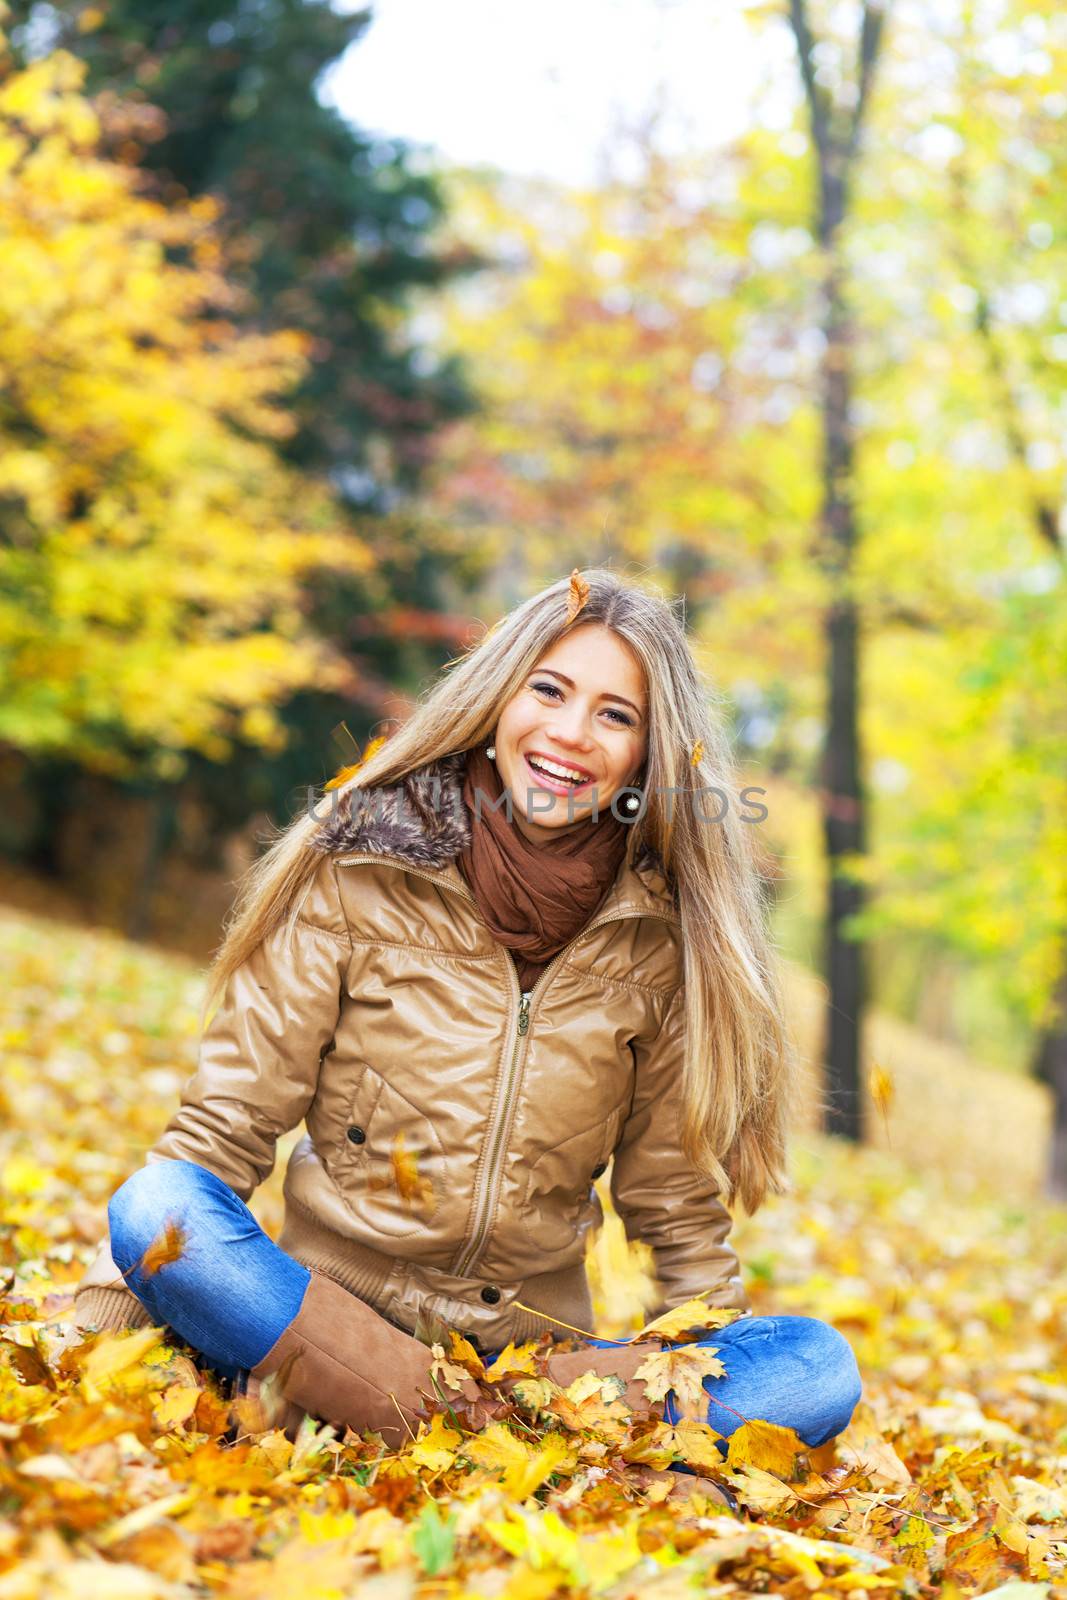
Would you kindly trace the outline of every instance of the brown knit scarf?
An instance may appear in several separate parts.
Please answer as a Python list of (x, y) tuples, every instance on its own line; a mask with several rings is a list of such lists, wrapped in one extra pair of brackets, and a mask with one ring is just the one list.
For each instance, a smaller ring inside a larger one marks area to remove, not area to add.
[[(497, 766), (479, 745), (468, 751), (461, 796), (470, 813), (471, 845), (455, 858), (495, 939), (512, 951), (522, 988), (528, 990), (553, 957), (584, 928), (613, 885), (626, 851), (630, 825), (619, 821), (607, 809), (594, 824), (591, 820), (539, 846), (529, 841), (514, 822), (509, 823), (505, 807), (491, 808), (504, 792)], [(480, 815), (475, 816), (475, 790), (482, 792)], [(512, 795), (513, 815), (526, 798)]]

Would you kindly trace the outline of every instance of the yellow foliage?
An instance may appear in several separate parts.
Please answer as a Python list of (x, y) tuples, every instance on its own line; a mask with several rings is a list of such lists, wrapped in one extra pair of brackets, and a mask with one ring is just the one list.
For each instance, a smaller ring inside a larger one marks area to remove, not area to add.
[(234, 296), (223, 275), (213, 202), (162, 205), (140, 190), (136, 172), (100, 154), (98, 118), (82, 92), (83, 65), (58, 51), (0, 81), (0, 369), (17, 404), (0, 423), (0, 494), (4, 501), (5, 536), (0, 554), (0, 666), (5, 680), (0, 737), (23, 750), (59, 750), (100, 771), (123, 772), (131, 760), (114, 730), (155, 751), (161, 774), (172, 776), (184, 749), (223, 759), (236, 737), (277, 749), (282, 729), (268, 709), (300, 687), (348, 684), (348, 669), (305, 627), (300, 600), (301, 582), (318, 568), (364, 573), (372, 561), (366, 544), (344, 529), (331, 495), (281, 466), (272, 444), (294, 428), (283, 401), (307, 365), (306, 341), (296, 333), (244, 334), (226, 317)]

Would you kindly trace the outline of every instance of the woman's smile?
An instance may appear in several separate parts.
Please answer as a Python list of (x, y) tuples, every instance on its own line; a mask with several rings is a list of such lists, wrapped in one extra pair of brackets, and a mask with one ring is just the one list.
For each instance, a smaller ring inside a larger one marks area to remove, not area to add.
[(514, 823), (532, 843), (546, 844), (563, 829), (587, 826), (592, 816), (603, 816), (619, 792), (633, 786), (647, 754), (647, 694), (643, 668), (626, 643), (604, 625), (592, 622), (571, 629), (537, 663), (500, 715), (493, 740), (502, 787), (512, 793)]

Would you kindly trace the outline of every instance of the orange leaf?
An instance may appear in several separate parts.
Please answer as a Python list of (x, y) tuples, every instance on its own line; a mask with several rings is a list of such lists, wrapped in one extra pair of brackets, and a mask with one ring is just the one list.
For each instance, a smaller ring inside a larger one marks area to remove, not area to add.
[(570, 574), (570, 582), (565, 619), (565, 624), (571, 624), (588, 601), (590, 590), (588, 583), (581, 577), (579, 571), (576, 567)]
[(369, 1186), (373, 1191), (394, 1187), (404, 1203), (409, 1206), (426, 1206), (431, 1213), (436, 1206), (431, 1180), (420, 1175), (416, 1155), (406, 1149), (403, 1132), (398, 1132), (395, 1136), (390, 1156), (390, 1172), (384, 1176), (374, 1175), (369, 1179)]
[(363, 763), (359, 762), (342, 768), (324, 785), (324, 793), (340, 786), (357, 773)]
[(179, 1223), (172, 1219), (167, 1219), (161, 1232), (146, 1249), (139, 1263), (139, 1269), (144, 1276), (152, 1276), (164, 1266), (175, 1262), (181, 1258), (185, 1251), (187, 1240), (187, 1235)]
[(472, 1376), (481, 1377), (485, 1375), (485, 1366), (471, 1342), (454, 1329), (450, 1329), (449, 1335), (450, 1343), (449, 1357), (452, 1361), (465, 1368)]

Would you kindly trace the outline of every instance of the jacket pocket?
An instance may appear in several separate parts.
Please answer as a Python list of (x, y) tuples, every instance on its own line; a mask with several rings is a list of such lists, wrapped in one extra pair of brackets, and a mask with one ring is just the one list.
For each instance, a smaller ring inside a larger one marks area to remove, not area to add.
[(444, 1150), (427, 1114), (392, 1087), (369, 1063), (362, 1070), (348, 1102), (347, 1123), (343, 1129), (332, 1175), (348, 1205), (370, 1234), (379, 1233), (394, 1238), (410, 1236), (428, 1227), (444, 1197)]
[(552, 1253), (564, 1250), (572, 1244), (583, 1223), (600, 1219), (599, 1203), (591, 1192), (594, 1181), (604, 1170), (615, 1149), (629, 1105), (628, 1097), (601, 1122), (562, 1141), (535, 1159), (529, 1166), (523, 1194), (522, 1224), (527, 1237), (541, 1251)]

